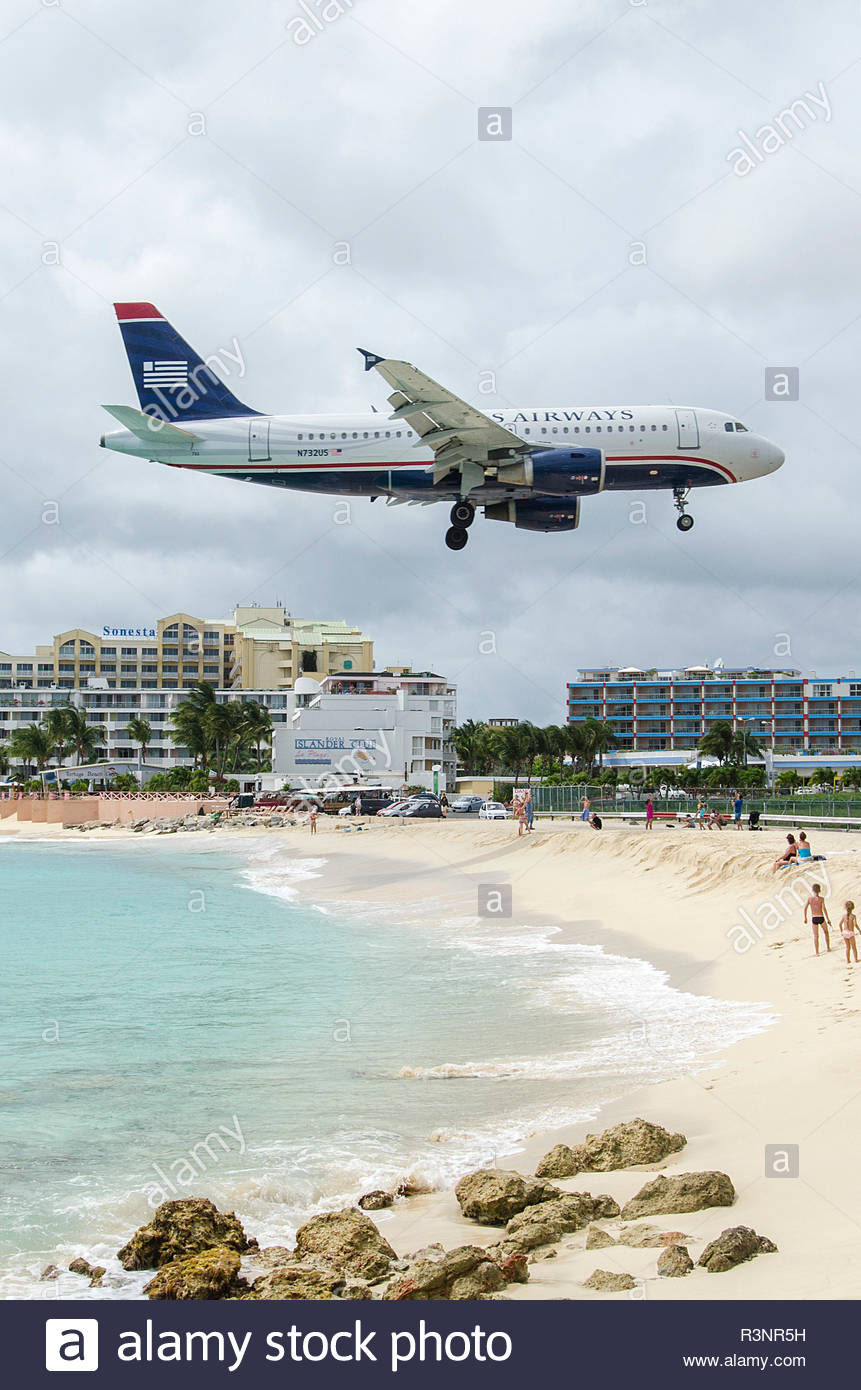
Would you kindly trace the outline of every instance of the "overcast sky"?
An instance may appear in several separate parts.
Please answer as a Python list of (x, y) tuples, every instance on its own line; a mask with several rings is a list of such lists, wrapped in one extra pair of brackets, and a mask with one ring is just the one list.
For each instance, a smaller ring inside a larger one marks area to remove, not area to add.
[[(861, 15), (857, 1), (750, 0), (583, 0), (575, 7), (509, 0), (358, 0), (305, 43), (300, 0), (44, 0), (4, 0), (0, 22), (0, 360), (3, 388), (0, 648), (19, 653), (69, 627), (146, 622), (179, 609), (215, 619), (240, 603), (282, 601), (296, 616), (344, 617), (375, 637), (377, 660), (433, 668), (459, 682), (459, 717), (515, 714), (545, 723), (564, 719), (565, 684), (583, 664), (792, 663), (825, 674), (861, 670), (858, 625), (861, 328), (859, 135)], [(111, 302), (150, 299), (203, 354), (239, 341), (247, 369), (237, 394), (266, 413), (386, 408), (384, 382), (363, 370), (355, 345), (410, 361), (482, 407), (673, 403), (724, 409), (781, 444), (784, 469), (755, 483), (694, 493), (695, 530), (678, 534), (670, 494), (649, 497), (646, 524), (631, 525), (629, 493), (586, 498), (578, 532), (536, 535), (478, 518), (464, 553), (444, 548), (447, 510), (354, 502), (350, 524), (339, 524), (335, 501), (181, 472), (99, 450), (99, 434), (112, 425), (100, 402), (137, 403)], [(758, 131), (806, 92), (811, 116), (766, 155)], [(798, 403), (764, 400), (766, 367), (800, 367)], [(478, 141), (477, 107), (512, 107), (512, 140)], [(761, 152), (748, 173), (736, 173), (741, 130)], [(479, 390), (494, 371), (496, 395)]]

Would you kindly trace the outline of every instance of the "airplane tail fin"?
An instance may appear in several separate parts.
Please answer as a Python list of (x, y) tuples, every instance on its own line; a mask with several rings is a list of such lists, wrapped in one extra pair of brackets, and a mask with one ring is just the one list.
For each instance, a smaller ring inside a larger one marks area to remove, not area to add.
[(147, 413), (169, 420), (200, 420), (260, 414), (238, 400), (213, 370), (211, 364), (216, 363), (222, 371), (229, 373), (230, 363), (223, 358), (237, 360), (236, 355), (227, 351), (212, 355), (204, 361), (151, 303), (115, 303), (115, 309), (141, 407)]

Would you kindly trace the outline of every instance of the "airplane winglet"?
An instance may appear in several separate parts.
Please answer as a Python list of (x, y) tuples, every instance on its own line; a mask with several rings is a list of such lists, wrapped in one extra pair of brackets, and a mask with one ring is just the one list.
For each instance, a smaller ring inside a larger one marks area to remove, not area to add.
[(189, 446), (202, 440), (202, 436), (182, 428), (149, 413), (138, 410), (133, 407), (118, 405), (103, 405), (102, 407), (125, 427), (143, 441), (148, 442), (161, 438), (167, 443)]
[(387, 359), (362, 348), (357, 349), (364, 359), (364, 369), (368, 371)]

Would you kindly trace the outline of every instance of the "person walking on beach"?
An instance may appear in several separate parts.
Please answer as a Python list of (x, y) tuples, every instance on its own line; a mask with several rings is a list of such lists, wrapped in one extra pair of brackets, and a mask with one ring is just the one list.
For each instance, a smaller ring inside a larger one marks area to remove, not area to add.
[(651, 797), (646, 800), (645, 815), (646, 829), (650, 831), (653, 827), (654, 817), (654, 806)]
[(815, 953), (819, 957), (819, 933), (821, 928), (825, 940), (826, 950), (830, 953), (830, 939), (829, 934), (830, 920), (820, 884), (814, 883), (812, 887), (812, 891), (805, 904), (803, 920), (806, 926), (810, 910)]
[(856, 936), (859, 930), (857, 918), (854, 912), (854, 902), (848, 899), (845, 904), (845, 912), (840, 924), (840, 931), (845, 943), (847, 964), (851, 963), (850, 953), (856, 964), (858, 959)]
[(732, 805), (734, 822), (736, 829), (740, 831), (742, 829), (743, 797), (741, 791), (736, 791)]

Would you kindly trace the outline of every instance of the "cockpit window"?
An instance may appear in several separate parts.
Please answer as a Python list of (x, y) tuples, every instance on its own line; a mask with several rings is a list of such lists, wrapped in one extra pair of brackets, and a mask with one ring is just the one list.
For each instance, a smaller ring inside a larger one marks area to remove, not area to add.
[(735, 428), (737, 432), (749, 432), (746, 426), (736, 420), (735, 424)]
[(735, 427), (732, 422), (725, 422), (724, 427), (725, 431), (730, 432), (734, 432)]

